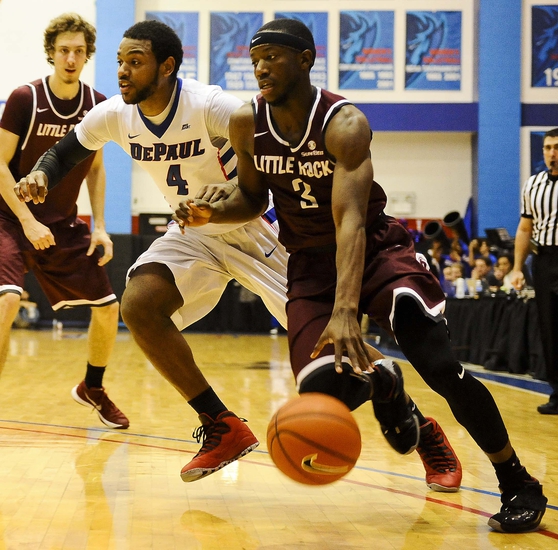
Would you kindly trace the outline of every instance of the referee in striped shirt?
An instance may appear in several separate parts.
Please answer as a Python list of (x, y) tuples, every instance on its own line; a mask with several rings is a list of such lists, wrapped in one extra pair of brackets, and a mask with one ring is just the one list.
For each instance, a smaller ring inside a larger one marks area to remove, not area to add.
[(525, 283), (522, 268), (531, 249), (535, 254), (533, 261), (533, 283), (538, 311), (541, 338), (543, 346), (546, 366), (546, 378), (552, 389), (552, 393), (548, 402), (537, 407), (538, 413), (558, 415), (558, 127), (545, 133), (543, 141), (544, 162), (548, 169), (530, 177), (524, 184), (522, 192), (521, 215), (515, 238), (515, 258), (513, 270), (511, 274), (511, 283), (519, 291)]

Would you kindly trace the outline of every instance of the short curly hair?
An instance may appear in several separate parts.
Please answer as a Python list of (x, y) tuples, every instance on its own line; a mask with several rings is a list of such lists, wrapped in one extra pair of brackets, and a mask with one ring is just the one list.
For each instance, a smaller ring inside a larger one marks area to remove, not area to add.
[(171, 78), (175, 80), (183, 59), (183, 48), (181, 40), (173, 29), (167, 25), (157, 20), (146, 20), (137, 23), (124, 32), (123, 37), (135, 40), (147, 40), (151, 41), (151, 48), (158, 64), (160, 64), (170, 57), (175, 58), (175, 66)]
[(85, 39), (87, 50), (86, 55), (88, 61), (96, 50), (95, 41), (96, 43), (96, 31), (95, 27), (84, 19), (79, 14), (73, 13), (65, 13), (51, 20), (44, 32), (44, 49), (47, 57), (47, 61), (50, 65), (54, 65), (53, 57), (55, 41), (59, 34), (66, 32), (77, 33), (82, 32)]

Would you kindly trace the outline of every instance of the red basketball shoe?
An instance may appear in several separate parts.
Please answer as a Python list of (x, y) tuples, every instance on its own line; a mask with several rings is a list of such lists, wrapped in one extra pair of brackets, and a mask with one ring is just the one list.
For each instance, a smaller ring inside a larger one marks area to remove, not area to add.
[[(421, 433), (417, 450), (422, 460), (426, 473), (426, 483), (429, 488), (435, 491), (442, 492), (456, 492), (459, 490), (462, 478), (462, 468), (460, 462), (440, 426), (434, 419), (427, 417), (428, 423), (421, 427)], [(424, 428), (430, 425), (432, 427), (429, 433), (423, 435)]]
[(88, 388), (83, 380), (81, 383), (76, 386), (71, 390), (71, 394), (74, 400), (80, 404), (85, 406), (92, 407), (97, 413), (101, 421), (110, 428), (125, 429), (129, 427), (129, 420), (108, 397), (104, 388)]
[(246, 420), (238, 418), (232, 411), (224, 411), (214, 420), (205, 414), (201, 414), (199, 418), (202, 424), (192, 434), (196, 441), (202, 440), (202, 447), (190, 462), (182, 468), (180, 476), (185, 483), (195, 481), (213, 473), (250, 452), (258, 446), (259, 442), (246, 424)]

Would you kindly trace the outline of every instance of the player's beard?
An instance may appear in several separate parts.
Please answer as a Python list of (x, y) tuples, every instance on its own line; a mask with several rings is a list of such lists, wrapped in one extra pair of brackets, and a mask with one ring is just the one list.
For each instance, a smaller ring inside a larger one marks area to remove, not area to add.
[(136, 88), (136, 95), (132, 100), (125, 102), (131, 104), (138, 104), (146, 100), (153, 95), (157, 87), (158, 83), (158, 74), (155, 75), (151, 82), (141, 88)]

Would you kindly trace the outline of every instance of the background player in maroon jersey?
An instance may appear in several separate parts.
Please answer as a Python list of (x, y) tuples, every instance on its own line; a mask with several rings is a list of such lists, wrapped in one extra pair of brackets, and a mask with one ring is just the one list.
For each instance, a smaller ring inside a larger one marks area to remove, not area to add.
[(261, 94), (233, 115), (230, 129), (231, 141), (238, 157), (239, 188), (225, 201), (208, 204), (186, 201), (176, 216), (185, 225), (244, 221), (260, 214), (267, 204), (269, 188), (273, 193), (280, 230), (279, 238), (290, 253), (288, 269), (288, 327), (291, 361), (300, 391), (320, 391), (340, 397), (347, 377), (330, 375), (334, 372), (345, 373), (342, 357), (346, 353), (356, 374), (367, 371), (372, 360), (360, 334), (359, 313), (366, 313), (384, 329), (394, 334), (404, 354), (431, 388), (445, 397), (455, 416), (492, 461), (502, 493), (502, 510), (490, 518), (489, 526), (502, 532), (524, 532), (538, 528), (548, 502), (538, 481), (528, 474), (513, 450), (497, 406), (488, 390), (455, 360), (443, 316), (444, 296), (433, 275), (417, 259), (409, 233), (394, 219), (382, 213), (387, 197), (374, 179), (369, 147), (371, 132), (366, 116), (344, 98), (312, 86), (309, 74), (315, 58), (315, 47), (311, 31), (298, 20), (280, 19), (264, 25), (251, 39), (250, 54)]
[[(38, 205), (22, 203), (14, 196), (13, 188), (17, 180), (28, 173), (41, 155), (64, 136), (97, 103), (104, 100), (104, 96), (81, 82), (79, 78), (85, 64), (95, 51), (95, 28), (76, 14), (63, 14), (50, 22), (44, 34), (44, 44), (47, 60), (54, 70), (53, 74), (16, 89), (8, 98), (0, 125), (0, 239), (2, 246), (2, 261), (0, 265), (0, 371), (6, 362), (11, 325), (18, 312), (26, 270), (32, 270), (54, 309), (83, 305), (93, 306), (88, 335), (88, 360), (85, 379), (72, 389), (72, 396), (78, 403), (95, 408), (102, 422), (111, 428), (127, 428), (130, 422), (108, 397), (103, 387), (103, 375), (115, 342), (118, 325), (118, 303), (103, 266), (112, 258), (113, 244), (105, 229), (104, 214), (105, 188), (105, 173), (101, 150), (74, 168), (51, 194), (47, 203)], [(91, 234), (87, 224), (78, 218), (76, 201), (84, 178), (87, 183), (94, 221), (94, 229)], [(100, 244), (104, 250), (102, 257), (96, 248)]]

